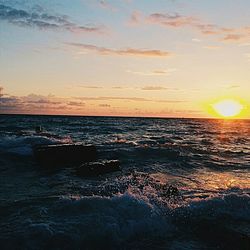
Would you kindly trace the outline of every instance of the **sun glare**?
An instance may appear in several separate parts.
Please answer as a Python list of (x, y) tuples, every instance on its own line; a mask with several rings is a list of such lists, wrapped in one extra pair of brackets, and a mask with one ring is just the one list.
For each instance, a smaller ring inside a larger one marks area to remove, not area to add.
[(239, 115), (243, 109), (243, 105), (238, 102), (237, 101), (228, 99), (229, 100), (223, 100), (216, 103), (212, 105), (213, 108), (218, 115), (225, 118), (231, 118), (235, 117)]

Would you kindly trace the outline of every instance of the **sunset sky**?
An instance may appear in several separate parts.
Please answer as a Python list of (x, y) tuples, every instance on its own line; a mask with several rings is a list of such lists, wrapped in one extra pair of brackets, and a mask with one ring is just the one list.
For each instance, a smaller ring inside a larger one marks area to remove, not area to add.
[(143, 116), (170, 117), (211, 117), (208, 111), (213, 102), (227, 98), (242, 102), (245, 118), (250, 118), (250, 0), (162, 0), (157, 1), (135, 0), (102, 0), (0, 0), (0, 113), (59, 114), (86, 115)]

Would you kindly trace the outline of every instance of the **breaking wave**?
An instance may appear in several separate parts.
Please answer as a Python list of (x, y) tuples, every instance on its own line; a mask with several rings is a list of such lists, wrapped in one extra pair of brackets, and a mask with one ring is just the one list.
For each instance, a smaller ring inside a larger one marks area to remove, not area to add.
[[(30, 208), (19, 206), (19, 219), (5, 222), (1, 230), (1, 245), (9, 249), (17, 248), (22, 249), (137, 249), (208, 249), (212, 248), (231, 249), (247, 249), (249, 242), (249, 231), (248, 224), (250, 220), (250, 195), (242, 195), (230, 194), (223, 197), (216, 197), (193, 201), (174, 208), (165, 205), (164, 210), (144, 197), (140, 197), (128, 191), (128, 192), (110, 197), (94, 196), (88, 197), (74, 196), (65, 196), (56, 199), (46, 207), (46, 201), (30, 201)], [(9, 227), (16, 229), (12, 232), (8, 231)]]

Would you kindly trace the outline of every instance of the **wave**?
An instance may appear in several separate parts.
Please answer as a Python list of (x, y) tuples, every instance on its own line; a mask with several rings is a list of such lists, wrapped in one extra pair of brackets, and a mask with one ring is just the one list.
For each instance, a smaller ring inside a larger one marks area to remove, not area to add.
[[(64, 117), (19, 117), (11, 118), (0, 124), (0, 158), (1, 172), (0, 219), (0, 249), (145, 249), (249, 249), (250, 199), (248, 171), (249, 165), (249, 124), (244, 122), (242, 131), (234, 126), (224, 127), (217, 121), (162, 119), (152, 119)], [(60, 169), (49, 173), (36, 168), (31, 156), (33, 146), (39, 144), (48, 144), (72, 142), (72, 137), (75, 143), (83, 141), (97, 145), (99, 159), (117, 159), (121, 161), (122, 171), (97, 177), (88, 178), (76, 176), (71, 168)], [(44, 128), (40, 134), (31, 129), (38, 124)], [(237, 130), (237, 134), (224, 132)]]
[[(118, 194), (112, 197), (94, 196), (90, 197), (72, 196), (64, 196), (49, 205), (42, 203), (41, 207), (33, 206), (28, 209), (19, 208), (19, 216), (12, 220), (1, 225), (1, 231), (0, 242), (4, 249), (12, 249), (18, 246), (19, 249), (126, 249), (210, 249), (214, 248), (221, 249), (247, 249), (248, 244), (250, 215), (250, 196), (232, 194), (221, 197), (216, 197), (198, 200), (173, 208), (167, 206), (160, 212), (157, 206), (144, 197), (139, 197), (129, 191), (123, 194)], [(16, 229), (12, 232), (8, 231), (12, 226)]]
[(72, 142), (70, 137), (62, 138), (44, 135), (26, 135), (22, 136), (10, 135), (9, 136), (5, 136), (1, 137), (0, 146), (0, 153), (7, 153), (14, 154), (22, 156), (31, 156), (32, 154), (32, 147), (36, 145), (60, 143), (68, 143)]

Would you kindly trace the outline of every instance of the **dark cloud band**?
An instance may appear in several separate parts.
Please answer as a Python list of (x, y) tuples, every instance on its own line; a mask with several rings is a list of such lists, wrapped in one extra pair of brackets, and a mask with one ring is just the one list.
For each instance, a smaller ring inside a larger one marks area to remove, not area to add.
[(57, 30), (73, 32), (80, 33), (102, 33), (104, 28), (105, 27), (91, 26), (85, 26), (79, 25), (71, 21), (68, 16), (62, 15), (52, 15), (48, 13), (43, 12), (39, 12), (36, 10), (29, 11), (21, 9), (17, 9), (0, 3), (0, 20), (8, 22), (18, 26), (27, 27), (33, 27), (46, 30)]

